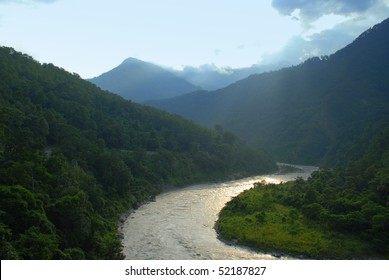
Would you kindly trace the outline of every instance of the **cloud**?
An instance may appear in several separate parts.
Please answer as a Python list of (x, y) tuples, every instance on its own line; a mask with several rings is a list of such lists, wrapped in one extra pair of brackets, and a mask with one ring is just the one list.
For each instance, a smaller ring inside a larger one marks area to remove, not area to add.
[(368, 10), (372, 7), (377, 5), (381, 3), (388, 2), (385, 0), (272, 0), (272, 6), (280, 13), (284, 15), (288, 15), (292, 16), (294, 12), (298, 12), (301, 20), (305, 22), (312, 22), (316, 20), (325, 15), (331, 14), (349, 16), (357, 14), (362, 14)]
[(261, 64), (267, 64), (282, 63), (286, 65), (295, 65), (300, 63), (311, 57), (316, 56), (330, 55), (349, 44), (361, 33), (365, 30), (364, 26), (355, 25), (351, 22), (346, 22), (339, 25), (332, 29), (325, 30), (319, 33), (316, 33), (306, 37), (300, 36), (292, 37), (284, 47), (278, 52), (266, 55), (262, 57)]
[(181, 72), (194, 74), (197, 73), (201, 73), (212, 72), (222, 74), (226, 74), (228, 75), (232, 73), (233, 71), (234, 70), (230, 67), (219, 67), (214, 64), (204, 64), (197, 67), (191, 66), (185, 66)]
[[(356, 37), (369, 28), (387, 18), (389, 14), (389, 0), (287, 0), (272, 0), (272, 5), (281, 14), (289, 16), (293, 19), (297, 17), (305, 29), (301, 34), (290, 39), (286, 45), (278, 52), (263, 56), (261, 60), (261, 64), (283, 63), (288, 65), (300, 63), (313, 56), (329, 55), (344, 47), (353, 41)], [(343, 18), (341, 22), (323, 29), (315, 30), (315, 26), (319, 19), (325, 19), (333, 15), (342, 16)]]

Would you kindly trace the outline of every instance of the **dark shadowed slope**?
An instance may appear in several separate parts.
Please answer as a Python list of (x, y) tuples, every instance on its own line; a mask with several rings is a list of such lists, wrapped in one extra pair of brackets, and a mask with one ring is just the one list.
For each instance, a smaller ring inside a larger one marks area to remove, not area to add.
[(0, 259), (112, 259), (121, 258), (120, 240), (117, 235), (117, 221), (122, 213), (159, 192), (161, 185), (181, 185), (196, 182), (220, 179), (272, 171), (276, 168), (275, 163), (261, 153), (245, 146), (234, 134), (220, 130), (211, 130), (177, 116), (125, 100), (118, 96), (101, 90), (94, 85), (51, 64), (40, 64), (32, 58), (10, 48), (0, 46)]
[(342, 164), (348, 160), (359, 156), (367, 139), (373, 134), (389, 124), (389, 19), (361, 34), (352, 44), (328, 57), (312, 58), (300, 65), (273, 72), (251, 76), (225, 88), (212, 92), (201, 92), (161, 101), (156, 101), (149, 104), (184, 116), (195, 121), (211, 126), (218, 124), (237, 133), (251, 145), (265, 149), (281, 161), (316, 164)]

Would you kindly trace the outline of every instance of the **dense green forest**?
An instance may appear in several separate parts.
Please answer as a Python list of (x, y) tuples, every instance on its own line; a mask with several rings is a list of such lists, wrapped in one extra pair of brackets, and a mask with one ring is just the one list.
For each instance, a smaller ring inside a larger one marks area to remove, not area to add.
[[(275, 72), (251, 77), (226, 89), (227, 95), (231, 100), (239, 98), (232, 92), (244, 87), (249, 93), (242, 97), (242, 109), (263, 100), (270, 112), (262, 104), (254, 108), (263, 123), (255, 119), (252, 123), (259, 133), (246, 131), (240, 126), (241, 133), (250, 133), (251, 139), (269, 146), (269, 151), (277, 158), (298, 162), (331, 164), (335, 169), (322, 168), (305, 181), (301, 179), (279, 185), (265, 185), (259, 182), (251, 189), (231, 200), (220, 214), (217, 227), (221, 237), (277, 254), (283, 253), (318, 259), (389, 259), (389, 66), (389, 19), (365, 32), (350, 45), (329, 57), (313, 58), (300, 65)], [(248, 116), (254, 118), (254, 113), (247, 110)], [(234, 124), (239, 125), (243, 123), (241, 118)]]
[(0, 47), (0, 258), (5, 259), (118, 259), (123, 258), (117, 231), (117, 222), (121, 214), (157, 193), (162, 185), (180, 185), (201, 181), (273, 171), (276, 167), (273, 161), (261, 152), (248, 148), (234, 135), (218, 127), (212, 130), (200, 126), (177, 116), (127, 101), (116, 95), (100, 90), (94, 85), (81, 79), (77, 74), (71, 74), (51, 64), (40, 64), (32, 58), (11, 48)]
[(150, 102), (149, 104), (210, 126), (218, 124), (236, 133), (251, 145), (265, 150), (278, 161), (313, 165), (344, 166), (350, 161), (359, 158), (365, 150), (365, 142), (373, 135), (389, 124), (389, 18), (360, 35), (354, 42), (330, 56), (312, 58), (299, 65), (271, 72), (251, 76), (218, 91), (193, 93), (170, 99)]
[(240, 243), (277, 254), (284, 253), (302, 257), (340, 259), (389, 259), (389, 127), (378, 134), (371, 140), (366, 153), (359, 159), (350, 163), (346, 168), (331, 169), (323, 168), (313, 173), (311, 177), (305, 181), (301, 179), (279, 185), (266, 185), (260, 182), (256, 183), (253, 188), (239, 195), (228, 203), (220, 214), (217, 226), (219, 232), (222, 237), (231, 240), (236, 240)]

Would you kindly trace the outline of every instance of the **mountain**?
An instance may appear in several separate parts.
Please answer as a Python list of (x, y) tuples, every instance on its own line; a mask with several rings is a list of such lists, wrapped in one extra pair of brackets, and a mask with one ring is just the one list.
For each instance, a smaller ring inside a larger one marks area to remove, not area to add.
[(116, 93), (127, 99), (137, 102), (142, 102), (147, 100), (168, 98), (195, 91), (199, 89), (199, 88), (174, 74), (174, 73), (159, 66), (133, 58), (129, 58), (115, 68), (99, 76), (89, 80), (91, 82), (103, 89)]
[(354, 42), (330, 56), (312, 58), (297, 66), (286, 68), (276, 71), (251, 76), (220, 90), (208, 92), (204, 91), (193, 93), (170, 99), (150, 102), (148, 104), (183, 116), (209, 126), (219, 125), (238, 134), (249, 144), (266, 150), (279, 161), (312, 164), (342, 165), (352, 159), (356, 159), (363, 153), (367, 139), (389, 125), (389, 18), (360, 35)]
[(90, 83), (51, 64), (41, 64), (28, 56), (6, 47), (0, 48), (0, 259), (122, 259), (120, 243), (117, 229), (120, 216), (129, 209), (138, 205), (161, 191), (163, 185), (182, 185), (196, 182), (217, 180), (272, 171), (276, 169), (274, 162), (261, 152), (247, 147), (235, 135), (220, 128), (211, 130), (187, 120), (153, 108), (134, 103), (102, 90)]
[(138, 102), (142, 102), (169, 98), (196, 91), (201, 89), (214, 90), (225, 87), (237, 81), (248, 77), (253, 74), (279, 69), (287, 64), (281, 63), (266, 65), (257, 64), (244, 68), (219, 68), (213, 65), (203, 65), (199, 67), (192, 67), (188, 66), (181, 70), (175, 70), (162, 67), (133, 58), (129, 58), (117, 67), (95, 78), (89, 79), (89, 81), (104, 89), (118, 94), (125, 98)]
[(345, 168), (338, 168), (334, 169), (322, 168), (315, 172), (306, 180), (299, 178), (294, 181), (280, 184), (272, 187), (259, 182), (254, 184), (254, 188), (240, 194), (227, 203), (226, 207), (219, 213), (219, 218), (216, 227), (221, 238), (251, 247), (257, 250), (314, 259), (389, 259), (389, 141), (389, 127), (377, 134), (365, 143), (365, 153), (357, 160), (349, 162)]

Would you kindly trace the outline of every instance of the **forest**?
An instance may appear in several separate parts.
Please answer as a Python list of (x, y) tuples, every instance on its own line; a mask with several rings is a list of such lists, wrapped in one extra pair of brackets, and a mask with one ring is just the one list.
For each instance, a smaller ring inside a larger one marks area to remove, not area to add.
[(221, 212), (217, 224), (218, 232), (222, 238), (250, 246), (262, 251), (267, 251), (277, 255), (290, 255), (298, 257), (320, 259), (389, 259), (389, 130), (388, 128), (375, 135), (367, 146), (367, 151), (361, 158), (350, 163), (347, 167), (334, 169), (322, 168), (317, 171), (307, 180), (299, 178), (295, 181), (284, 183), (280, 185), (267, 185), (261, 182), (254, 183), (253, 188), (239, 195), (230, 201)]
[(275, 171), (277, 166), (265, 153), (248, 147), (238, 137), (219, 126), (209, 129), (177, 116), (125, 100), (121, 97), (102, 90), (76, 75), (50, 64), (41, 64), (29, 56), (7, 47), (0, 47), (0, 259), (123, 259), (117, 227), (120, 216), (130, 208), (136, 207), (151, 196), (160, 192), (162, 187), (168, 185), (178, 186), (197, 182), (218, 180)]
[[(193, 183), (232, 179), (278, 171), (274, 160), (323, 166), (308, 179), (274, 185), (257, 182), (252, 188), (231, 200), (221, 212), (215, 227), (221, 239), (250, 246), (277, 255), (290, 255), (300, 258), (325, 259), (389, 259), (389, 84), (388, 19), (362, 34), (350, 45), (330, 56), (310, 59), (299, 65), (250, 77), (214, 92), (201, 91), (152, 104), (175, 113), (180, 113), (193, 121), (147, 106), (128, 101), (52, 64), (40, 63), (33, 58), (8, 47), (0, 47), (0, 259), (123, 259), (117, 223), (124, 213), (160, 193), (165, 186), (182, 186)], [(208, 125), (204, 127), (194, 121)]]
[(316, 172), (306, 181), (300, 179), (279, 185), (265, 185), (260, 181), (251, 189), (231, 200), (221, 212), (216, 227), (221, 239), (234, 243), (242, 244), (277, 255), (290, 255), (300, 258), (327, 259), (389, 259), (389, 93), (389, 18), (362, 33), (348, 46), (331, 55), (311, 58), (298, 65), (270, 72), (250, 76), (225, 88), (210, 92), (202, 91), (164, 100), (149, 102), (153, 106), (173, 112), (209, 126), (219, 124), (236, 133), (249, 144), (263, 149), (280, 162), (321, 166), (320, 170)]
[(313, 57), (298, 65), (251, 76), (219, 90), (193, 93), (169, 99), (149, 102), (149, 104), (209, 126), (219, 124), (238, 135), (252, 146), (263, 149), (279, 162), (285, 162), (319, 166), (345, 166), (349, 161), (359, 158), (365, 150), (365, 144), (373, 134), (388, 126), (389, 121), (389, 18), (381, 23), (364, 32), (349, 45), (329, 56)]

